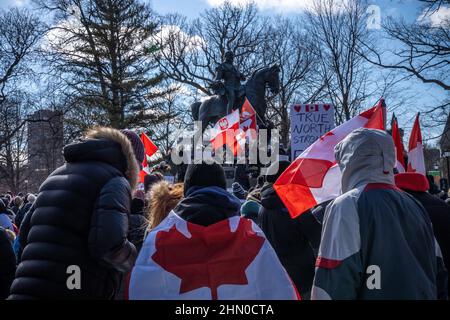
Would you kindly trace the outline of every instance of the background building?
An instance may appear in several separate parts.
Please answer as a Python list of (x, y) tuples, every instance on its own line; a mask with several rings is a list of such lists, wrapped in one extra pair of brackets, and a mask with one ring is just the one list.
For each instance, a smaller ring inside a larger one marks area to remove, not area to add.
[(37, 192), (40, 185), (46, 178), (46, 177), (64, 162), (62, 154), (63, 142), (63, 117), (60, 112), (49, 110), (39, 110), (32, 115), (28, 124), (28, 165), (29, 175), (25, 185), (29, 192)]
[(443, 134), (440, 140), (440, 147), (442, 154), (442, 162), (443, 176), (447, 178), (447, 181), (450, 181), (450, 114), (447, 119)]

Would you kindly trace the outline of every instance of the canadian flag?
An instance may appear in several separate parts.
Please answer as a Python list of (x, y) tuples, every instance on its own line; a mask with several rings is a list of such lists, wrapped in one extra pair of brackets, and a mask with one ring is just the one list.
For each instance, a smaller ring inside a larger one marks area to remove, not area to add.
[(150, 168), (148, 166), (147, 158), (145, 155), (144, 160), (142, 163), (142, 168), (139, 173), (139, 183), (144, 183), (145, 176), (151, 173), (150, 170)]
[(392, 136), (394, 143), (396, 151), (396, 163), (395, 168), (399, 171), (397, 172), (401, 173), (405, 172), (404, 153), (403, 143), (400, 134), (397, 119), (394, 114), (391, 122), (391, 126)]
[(224, 117), (219, 120), (211, 130), (211, 137), (212, 135), (211, 143), (214, 150), (221, 148), (225, 143), (232, 150), (234, 155), (238, 154), (239, 145), (236, 140), (236, 137), (239, 133), (239, 127), (240, 121), (239, 110), (237, 109), (231, 113)]
[(421, 132), (419, 120), (419, 112), (416, 117), (410, 137), (409, 141), (408, 152), (408, 161), (407, 172), (416, 172), (421, 174), (426, 175), (423, 148)]
[(205, 227), (187, 222), (172, 211), (165, 220), (148, 234), (131, 273), (129, 289), (129, 298), (133, 300), (178, 300), (243, 299), (250, 300), (271, 299), (294, 300), (300, 298), (295, 288), (273, 249), (258, 226), (250, 220), (236, 216)]
[(256, 116), (256, 112), (246, 97), (244, 103), (245, 104), (243, 104), (240, 117), (240, 129), (244, 131), (246, 133), (246, 137), (248, 137), (248, 139), (255, 139), (256, 137), (257, 123)]
[(145, 154), (144, 159), (142, 163), (142, 168), (139, 174), (139, 182), (143, 184), (145, 176), (150, 173), (150, 169), (148, 166), (147, 156), (151, 157), (152, 156), (159, 150), (158, 148), (145, 133), (141, 133), (140, 138), (144, 146)]
[(150, 157), (156, 153), (159, 149), (158, 148), (145, 133), (141, 133), (140, 137), (142, 142), (143, 143), (146, 155)]
[(291, 217), (297, 217), (307, 210), (321, 203), (335, 198), (340, 195), (341, 187), (341, 173), (336, 161), (334, 154), (334, 147), (350, 133), (354, 130), (361, 127), (377, 129), (384, 129), (383, 111), (384, 101), (382, 98), (377, 105), (335, 128), (321, 137), (309, 147), (301, 154), (295, 160), (283, 173), (274, 184), (274, 188), (281, 199), (289, 211)]

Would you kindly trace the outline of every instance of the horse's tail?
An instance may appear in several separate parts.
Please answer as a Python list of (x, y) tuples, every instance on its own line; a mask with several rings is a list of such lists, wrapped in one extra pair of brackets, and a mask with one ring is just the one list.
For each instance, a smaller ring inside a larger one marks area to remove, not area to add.
[(192, 118), (193, 116), (194, 121), (198, 121), (199, 119), (199, 110), (201, 103), (202, 102), (194, 102), (191, 106)]

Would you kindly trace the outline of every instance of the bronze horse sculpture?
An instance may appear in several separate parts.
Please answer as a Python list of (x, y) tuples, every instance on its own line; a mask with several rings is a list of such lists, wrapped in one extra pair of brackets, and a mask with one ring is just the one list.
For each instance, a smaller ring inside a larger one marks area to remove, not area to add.
[[(264, 118), (267, 109), (266, 96), (266, 88), (268, 87), (273, 94), (278, 94), (280, 84), (279, 75), (280, 69), (278, 65), (273, 65), (273, 66), (263, 68), (255, 72), (242, 87), (242, 94), (236, 100), (235, 104), (240, 110), (244, 102), (245, 96), (247, 98), (257, 113), (257, 123), (260, 128), (267, 127)], [(210, 96), (201, 102), (196, 102), (191, 105), (191, 110), (194, 121), (202, 121), (202, 130), (204, 131), (209, 124), (214, 124), (221, 118), (227, 115), (227, 101), (225, 95), (221, 94)]]

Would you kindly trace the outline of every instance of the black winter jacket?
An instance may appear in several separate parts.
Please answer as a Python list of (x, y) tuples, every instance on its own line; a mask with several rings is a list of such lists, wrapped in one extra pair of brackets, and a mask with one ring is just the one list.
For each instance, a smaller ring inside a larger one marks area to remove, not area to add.
[(259, 220), (261, 228), (277, 254), (280, 260), (303, 298), (308, 299), (311, 291), (314, 276), (315, 262), (315, 256), (312, 246), (317, 247), (320, 240), (321, 226), (312, 215), (308, 212), (295, 219), (291, 218), (286, 208), (278, 196), (270, 183), (266, 183), (262, 189), (261, 194), (261, 207), (259, 213)]
[[(426, 192), (420, 192), (405, 190), (417, 200), (419, 201), (426, 210), (432, 223), (435, 237), (440, 247), (442, 254), (444, 263), (447, 269), (450, 270), (450, 206), (440, 199)], [(448, 288), (450, 288), (450, 279), (448, 283)]]
[(146, 230), (148, 226), (148, 220), (144, 217), (145, 212), (144, 211), (145, 205), (143, 200), (136, 198), (132, 199), (131, 212), (129, 219), (129, 229), (128, 238), (131, 243), (133, 243), (139, 253), (143, 243)]
[[(24, 248), (12, 287), (9, 299), (109, 299), (113, 298), (120, 282), (121, 274), (130, 270), (136, 257), (136, 249), (127, 239), (129, 214), (131, 201), (131, 190), (136, 184), (139, 169), (130, 143), (125, 136), (115, 129), (100, 128), (90, 132), (86, 140), (68, 145), (64, 149), (66, 164), (54, 171), (41, 186), (36, 200), (32, 208), (26, 215), (21, 225), (20, 234), (21, 243)], [(76, 272), (69, 266), (78, 266), (80, 273), (81, 287), (77, 289)], [(69, 289), (68, 284), (72, 285), (76, 289)]]
[(3, 300), (7, 298), (9, 294), (11, 284), (14, 278), (14, 274), (16, 269), (16, 262), (15, 257), (12, 246), (10, 242), (7, 234), (4, 228), (0, 227), (0, 300)]

